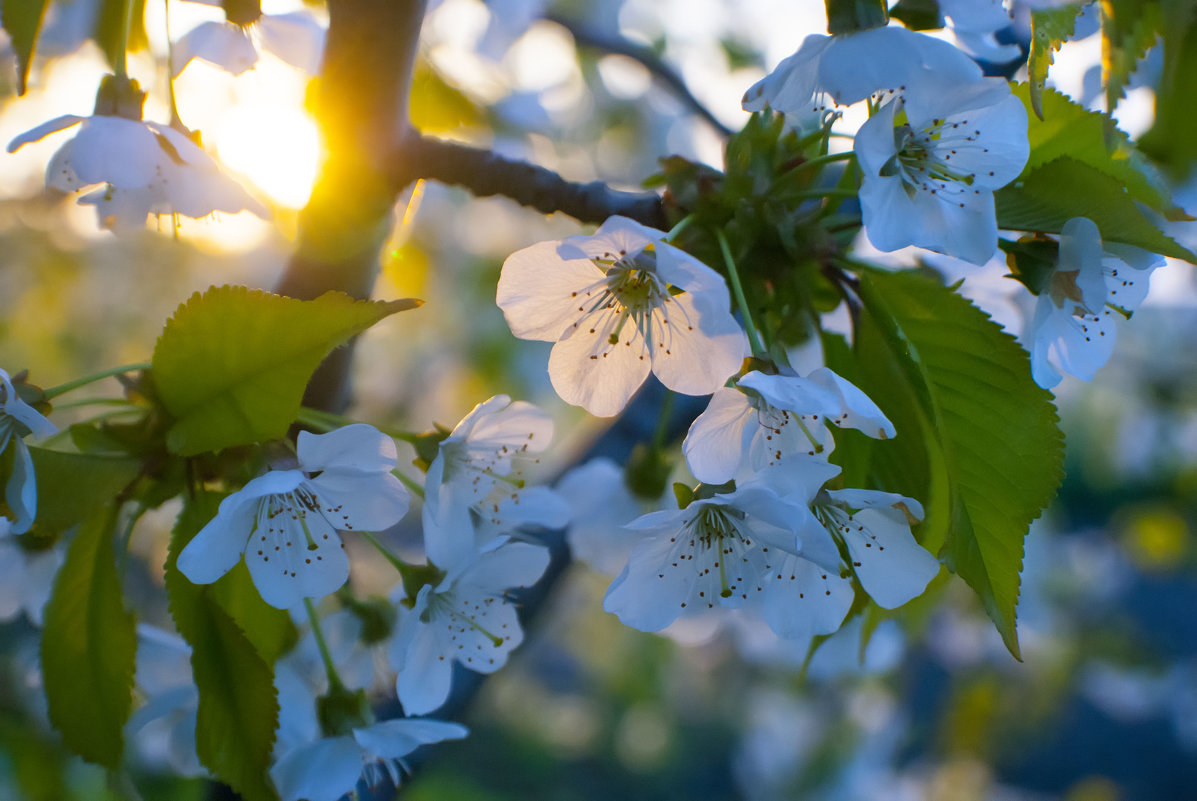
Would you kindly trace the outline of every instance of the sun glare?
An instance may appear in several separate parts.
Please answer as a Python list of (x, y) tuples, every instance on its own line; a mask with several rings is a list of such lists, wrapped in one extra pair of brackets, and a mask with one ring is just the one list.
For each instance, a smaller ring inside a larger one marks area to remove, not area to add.
[(313, 120), (302, 111), (292, 107), (269, 107), (237, 105), (222, 114), (215, 140), (217, 150), (222, 161), (229, 169), (242, 174), (280, 206), (298, 209), (307, 203), (315, 179), (320, 148), (318, 132)]

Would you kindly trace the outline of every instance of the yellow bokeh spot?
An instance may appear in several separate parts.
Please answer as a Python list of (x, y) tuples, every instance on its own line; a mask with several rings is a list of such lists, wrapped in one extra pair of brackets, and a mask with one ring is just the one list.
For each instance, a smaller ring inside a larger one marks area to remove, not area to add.
[(1190, 533), (1186, 521), (1174, 511), (1161, 508), (1151, 508), (1134, 513), (1125, 525), (1124, 534), (1124, 543), (1133, 562), (1143, 570), (1165, 570), (1178, 567), (1186, 557)]
[(307, 203), (316, 175), (320, 153), (320, 138), (314, 121), (300, 109), (286, 106), (273, 107), (237, 104), (221, 115), (215, 138), (216, 148), (223, 163), (230, 169), (243, 175), (279, 205), (289, 208), (301, 208)]

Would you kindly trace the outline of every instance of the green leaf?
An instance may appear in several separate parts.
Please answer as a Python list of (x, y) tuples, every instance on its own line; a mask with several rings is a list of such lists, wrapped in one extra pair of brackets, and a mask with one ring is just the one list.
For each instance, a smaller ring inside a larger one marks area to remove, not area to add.
[(52, 595), (46, 606), (41, 651), (41, 663), (50, 720), (63, 737), (65, 744), (85, 759), (115, 770), (120, 762), (124, 744), (122, 731), (131, 709), (136, 650), (135, 620), (123, 603), (120, 577), (116, 569), (114, 543), (119, 504), (113, 503), (81, 525), (55, 581)]
[(1032, 32), (1028, 62), (1028, 70), (1030, 82), (1030, 103), (1034, 114), (1042, 120), (1044, 116), (1040, 103), (1041, 94), (1044, 88), (1049, 66), (1053, 63), (1055, 51), (1068, 39), (1073, 35), (1076, 19), (1084, 8), (1082, 3), (1057, 8), (1031, 11)]
[(1157, 0), (1105, 0), (1101, 3), (1103, 70), (1103, 82), (1106, 88), (1106, 109), (1113, 110), (1122, 97), (1130, 77), (1135, 71), (1139, 62), (1156, 42), (1159, 35), (1163, 33), (1161, 8)]
[(49, 0), (20, 0), (0, 3), (0, 23), (8, 34), (17, 60), (17, 90), (19, 95), (24, 95), (27, 88), (27, 80), (35, 44)]
[[(1066, 156), (1096, 169), (1118, 180), (1125, 188), (1128, 195), (1162, 214), (1174, 211), (1166, 186), (1151, 164), (1139, 154), (1127, 135), (1117, 128), (1113, 120), (1102, 112), (1088, 110), (1054, 89), (1047, 89), (1041, 96), (1044, 119), (1030, 118), (1028, 129), (1030, 152), (1024, 174), (1058, 158)], [(1018, 84), (1013, 91), (1030, 108), (1030, 85)]]
[(134, 50), (144, 48), (148, 41), (144, 24), (145, 0), (99, 0), (93, 28), (93, 37), (103, 53), (111, 69), (119, 74), (124, 74), (126, 49)]
[(1169, 2), (1164, 7), (1163, 36), (1164, 68), (1156, 93), (1154, 126), (1139, 140), (1140, 149), (1165, 167), (1177, 182), (1189, 180), (1197, 156), (1197, 103), (1192, 101), (1197, 95), (1197, 2)]
[(278, 708), (272, 665), (220, 601), (216, 586), (194, 585), (176, 569), (178, 553), (218, 511), (220, 495), (201, 492), (186, 503), (173, 532), (167, 559), (165, 582), (172, 616), (179, 631), (192, 648), (191, 666), (199, 695), (196, 734), (197, 753), (203, 765), (248, 801), (273, 801), (278, 798), (268, 774), (278, 716)]
[(1054, 496), (1062, 476), (1063, 440), (1051, 394), (1032, 382), (1028, 353), (985, 314), (959, 295), (927, 276), (908, 271), (896, 273), (868, 273), (861, 278), (862, 308), (854, 351), (861, 388), (878, 402), (897, 428), (897, 438), (874, 447), (885, 456), (873, 463), (882, 489), (911, 494), (924, 502), (928, 514), (919, 532), (923, 547), (938, 549), (950, 569), (962, 577), (976, 592), (1012, 654), (1019, 657), (1016, 621), (1024, 538), (1031, 522)]
[(309, 302), (240, 287), (223, 286), (192, 297), (175, 312), (155, 346), (152, 363), (159, 398), (176, 420), (166, 435), (169, 450), (184, 456), (283, 437), (298, 413), (303, 391), (322, 359), (333, 349), (391, 314), (419, 306), (422, 302), (408, 299), (385, 302), (356, 301), (343, 293), (331, 292)]
[(888, 5), (886, 0), (824, 0), (828, 22), (828, 33), (833, 34), (845, 34), (885, 26), (888, 22)]
[(60, 532), (90, 517), (134, 481), (140, 473), (141, 467), (137, 460), (129, 458), (55, 451), (31, 446), (29, 450), (33, 459), (38, 491), (38, 512), (35, 524), (39, 529)]
[(1142, 212), (1119, 180), (1071, 157), (1060, 157), (1024, 174), (1020, 179), (995, 193), (998, 227), (1006, 229), (1058, 233), (1069, 219), (1081, 216), (1089, 218), (1098, 226), (1105, 241), (1130, 244), (1152, 252), (1196, 262), (1197, 257), (1165, 234)]

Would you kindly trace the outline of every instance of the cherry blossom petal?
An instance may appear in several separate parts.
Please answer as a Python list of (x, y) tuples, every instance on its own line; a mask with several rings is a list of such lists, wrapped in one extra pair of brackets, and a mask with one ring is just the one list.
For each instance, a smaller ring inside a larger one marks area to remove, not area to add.
[(319, 71), (323, 55), (326, 31), (323, 25), (310, 13), (299, 11), (282, 14), (263, 14), (253, 26), (263, 48), (286, 63), (311, 75), (316, 75)]
[(689, 469), (700, 481), (710, 484), (722, 484), (735, 477), (752, 430), (748, 428), (751, 422), (755, 430), (754, 411), (747, 396), (738, 389), (723, 387), (715, 391), (706, 409), (692, 423), (682, 446)]
[(299, 464), (307, 472), (331, 470), (348, 473), (374, 473), (391, 471), (397, 464), (397, 450), (393, 439), (372, 426), (364, 424), (353, 424), (339, 428), (324, 434), (313, 434), (304, 430), (298, 434), (297, 451)]
[(107, 183), (121, 189), (143, 187), (159, 176), (159, 165), (168, 157), (155, 133), (140, 122), (111, 116), (94, 116), (83, 122), (71, 143), (70, 167), (83, 185)]
[(766, 585), (762, 599), (764, 620), (778, 636), (789, 639), (797, 639), (833, 633), (839, 629), (852, 604), (855, 594), (850, 581), (798, 555), (786, 554)]
[(571, 506), (572, 516), (566, 536), (572, 556), (602, 573), (614, 576), (621, 571), (633, 546), (640, 538), (636, 532), (625, 528), (625, 524), (639, 516), (644, 510), (625, 482), (623, 469), (612, 460), (599, 457), (571, 470), (556, 483), (556, 492)]
[(35, 127), (13, 138), (7, 146), (7, 152), (12, 153), (27, 144), (39, 141), (49, 135), (66, 129), (90, 119), (91, 118), (68, 114), (54, 118)]
[(514, 253), (504, 261), (499, 280), (496, 299), (513, 334), (519, 338), (556, 342), (590, 305), (586, 300), (602, 292), (597, 283), (603, 279), (604, 272), (587, 258), (562, 258), (558, 253), (559, 242), (539, 242)]
[(698, 577), (693, 561), (683, 554), (683, 535), (645, 538), (632, 552), (624, 569), (608, 588), (603, 601), (603, 609), (618, 616), (623, 624), (641, 631), (654, 632), (663, 629), (683, 614)]
[(614, 260), (624, 256), (637, 254), (653, 243), (663, 239), (664, 233), (622, 216), (614, 215), (606, 220), (592, 236), (578, 235), (569, 237), (562, 241), (556, 249), (559, 257), (569, 260), (576, 259), (591, 259)]
[(468, 729), (460, 724), (442, 721), (399, 718), (377, 723), (367, 727), (353, 729), (353, 737), (361, 748), (372, 755), (382, 759), (393, 760), (407, 755), (420, 746), (448, 740), (462, 739), (468, 735)]
[(924, 591), (928, 583), (938, 574), (940, 566), (938, 560), (916, 542), (908, 526), (879, 509), (865, 508), (849, 517), (844, 526), (843, 536), (853, 561), (853, 568), (863, 587), (878, 605), (887, 609), (897, 608)]
[(609, 417), (619, 413), (650, 372), (651, 364), (645, 353), (645, 344), (633, 327), (627, 326), (624, 333), (626, 343), (607, 348), (584, 331), (575, 331), (555, 344), (550, 354), (548, 370), (551, 381), (559, 396), (568, 403), (581, 406), (594, 416)]
[(12, 534), (23, 534), (29, 530), (35, 518), (37, 509), (37, 492), (32, 455), (21, 437), (13, 436), (14, 455), (11, 474), (5, 489), (5, 500), (15, 516), (11, 526)]
[(325, 738), (289, 751), (271, 768), (270, 773), (283, 801), (335, 801), (354, 788), (362, 771), (362, 750), (352, 735), (344, 735), (339, 737)]
[(218, 66), (233, 75), (239, 75), (253, 67), (259, 59), (259, 55), (245, 28), (226, 22), (209, 21), (200, 24), (174, 42), (171, 51), (173, 74), (176, 78), (192, 60), (198, 58)]
[(335, 529), (319, 514), (307, 514), (301, 522), (287, 519), (287, 515), (279, 515), (272, 527), (266, 520), (266, 510), (261, 510), (258, 516), (258, 524), (245, 550), (245, 560), (257, 589), (267, 603), (281, 609), (289, 609), (302, 602), (304, 598), (320, 598), (340, 588), (349, 577), (349, 564), (343, 545)]
[(807, 379), (837, 396), (838, 400), (836, 408), (827, 419), (839, 427), (858, 430), (873, 438), (890, 439), (897, 435), (896, 428), (880, 409), (866, 394), (853, 384), (827, 368), (822, 366), (808, 374)]
[(724, 385), (728, 378), (739, 370), (744, 359), (749, 353), (746, 336), (739, 324), (727, 310), (719, 311), (702, 307), (695, 295), (686, 293), (667, 299), (662, 313), (669, 317), (669, 326), (653, 325), (654, 332), (659, 338), (651, 344), (652, 371), (666, 387), (683, 394), (703, 395), (712, 393)]

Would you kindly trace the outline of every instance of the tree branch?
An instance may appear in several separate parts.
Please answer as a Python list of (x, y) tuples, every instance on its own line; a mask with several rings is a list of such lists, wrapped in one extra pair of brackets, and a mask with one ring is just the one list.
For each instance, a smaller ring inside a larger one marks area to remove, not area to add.
[(393, 186), (403, 186), (420, 177), (466, 188), (477, 196), (502, 195), (546, 214), (558, 211), (569, 215), (583, 222), (600, 223), (613, 215), (621, 215), (655, 228), (667, 228), (667, 223), (661, 197), (653, 192), (630, 192), (613, 189), (602, 182), (577, 183), (568, 181), (552, 170), (524, 162), (507, 159), (491, 151), (408, 132), (385, 167)]
[(621, 37), (609, 36), (585, 26), (576, 20), (553, 13), (547, 13), (544, 18), (565, 28), (579, 45), (612, 54), (625, 56), (638, 62), (660, 81), (695, 114), (724, 137), (730, 136), (733, 131), (716, 117), (704, 104), (695, 97), (678, 73), (670, 66), (650, 47), (633, 42)]

